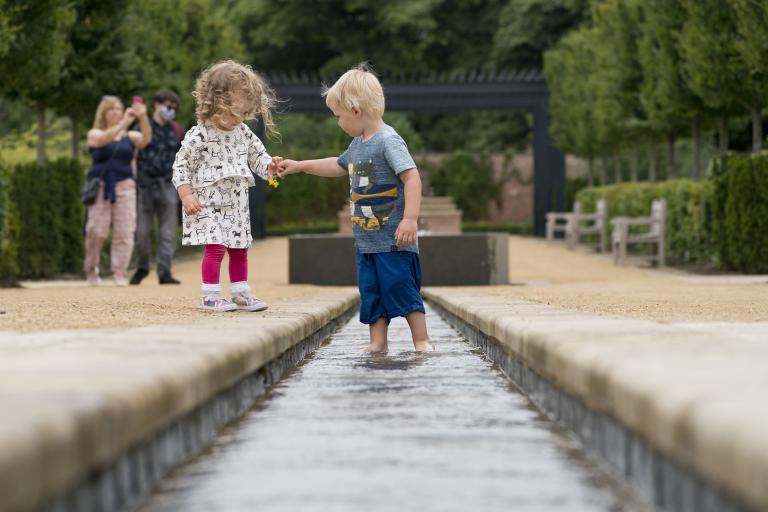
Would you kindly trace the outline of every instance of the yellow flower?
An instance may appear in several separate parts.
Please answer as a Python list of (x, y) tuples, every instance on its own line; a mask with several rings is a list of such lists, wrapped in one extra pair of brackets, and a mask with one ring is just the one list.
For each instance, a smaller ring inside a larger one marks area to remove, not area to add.
[(268, 185), (274, 188), (278, 188), (279, 184), (280, 184), (278, 180), (275, 178), (269, 178), (268, 181)]

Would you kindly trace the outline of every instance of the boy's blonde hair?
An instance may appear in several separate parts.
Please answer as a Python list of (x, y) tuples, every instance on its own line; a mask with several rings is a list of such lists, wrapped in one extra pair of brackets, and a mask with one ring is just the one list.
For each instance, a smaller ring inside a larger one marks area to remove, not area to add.
[(363, 63), (345, 72), (332, 87), (325, 89), (322, 94), (326, 99), (326, 103), (329, 107), (333, 104), (351, 112), (355, 107), (371, 116), (382, 117), (385, 109), (385, 101), (383, 89), (377, 77), (367, 65)]
[(203, 71), (197, 80), (195, 90), (193, 94), (196, 100), (196, 115), (198, 123), (210, 122), (217, 124), (221, 115), (227, 113), (234, 114), (232, 108), (236, 102), (241, 101), (250, 108), (245, 119), (253, 119), (257, 114), (261, 116), (265, 126), (272, 134), (279, 135), (273, 120), (271, 111), (276, 103), (274, 91), (267, 85), (266, 81), (249, 66), (241, 64), (232, 60), (227, 60), (213, 64)]
[(106, 112), (112, 108), (116, 104), (120, 105), (121, 109), (123, 107), (123, 103), (118, 97), (110, 95), (104, 95), (98, 105), (94, 118), (93, 127), (91, 128), (102, 130), (107, 129)]

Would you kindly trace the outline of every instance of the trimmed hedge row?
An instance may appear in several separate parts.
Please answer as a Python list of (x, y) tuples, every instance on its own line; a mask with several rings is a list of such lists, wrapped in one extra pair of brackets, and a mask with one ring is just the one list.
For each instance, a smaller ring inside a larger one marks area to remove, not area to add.
[(713, 237), (714, 195), (714, 185), (709, 181), (700, 182), (684, 179), (655, 183), (630, 183), (583, 189), (576, 195), (586, 211), (593, 211), (598, 199), (605, 199), (608, 206), (608, 228), (610, 232), (610, 219), (621, 216), (649, 216), (652, 199), (663, 198), (667, 200), (666, 242), (667, 246), (667, 256), (671, 263), (717, 263), (717, 246)]
[(710, 165), (708, 181), (673, 180), (656, 184), (632, 183), (584, 189), (576, 195), (587, 210), (592, 210), (598, 198), (605, 198), (608, 203), (608, 217), (649, 215), (651, 199), (666, 198), (668, 206), (667, 233), (668, 256), (673, 263), (715, 263), (721, 268), (748, 273), (768, 273), (768, 153), (756, 155), (729, 155), (713, 160)]
[(84, 179), (85, 170), (79, 161), (71, 159), (60, 159), (39, 167), (34, 163), (22, 164), (2, 169), (0, 188), (0, 247), (1, 254), (0, 275), (5, 281), (16, 277), (27, 278), (41, 278), (63, 273), (76, 273), (81, 271), (84, 253), (83, 237), (82, 233), (84, 213), (80, 198), (80, 189)]
[(720, 261), (725, 268), (751, 273), (768, 273), (768, 154), (764, 153), (759, 155), (749, 156), (728, 155), (714, 162), (710, 170), (715, 191), (714, 208), (714, 229)]

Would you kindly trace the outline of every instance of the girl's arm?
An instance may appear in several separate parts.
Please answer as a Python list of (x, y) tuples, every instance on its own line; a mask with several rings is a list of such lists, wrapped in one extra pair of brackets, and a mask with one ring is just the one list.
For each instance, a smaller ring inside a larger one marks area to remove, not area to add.
[(269, 172), (272, 162), (272, 158), (268, 153), (262, 142), (246, 125), (241, 125), (245, 127), (245, 136), (249, 139), (248, 150), (248, 164), (251, 171), (262, 179), (266, 180), (272, 177)]
[(348, 171), (338, 165), (338, 157), (329, 157), (322, 159), (298, 161), (286, 159), (279, 164), (278, 175), (281, 177), (300, 172), (305, 172), (305, 173), (323, 177), (333, 177), (348, 176)]
[(186, 134), (176, 155), (173, 166), (173, 175), (172, 182), (176, 188), (185, 210), (189, 214), (194, 214), (200, 211), (202, 207), (193, 192), (191, 185), (191, 174), (197, 171), (201, 157), (201, 150), (205, 143), (205, 136), (202, 132), (199, 126), (194, 126)]
[(152, 139), (152, 131), (146, 111), (146, 107), (142, 104), (137, 104), (130, 108), (132, 108), (139, 119), (140, 128), (140, 132), (136, 131), (130, 131), (128, 134), (134, 147), (138, 149), (142, 149), (148, 145)]

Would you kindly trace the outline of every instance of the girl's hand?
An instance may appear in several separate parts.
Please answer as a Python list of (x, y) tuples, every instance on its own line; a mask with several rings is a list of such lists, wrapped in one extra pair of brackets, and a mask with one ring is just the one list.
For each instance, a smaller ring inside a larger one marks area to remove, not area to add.
[(403, 247), (411, 246), (415, 244), (417, 239), (417, 221), (410, 219), (403, 219), (396, 229), (395, 236), (396, 245)]
[(278, 166), (284, 159), (283, 157), (273, 156), (271, 162), (268, 166), (267, 170), (269, 180), (274, 179), (278, 172)]
[(186, 213), (192, 215), (197, 213), (202, 210), (202, 205), (194, 194), (187, 194), (181, 198), (182, 204)]
[(283, 178), (291, 174), (301, 172), (299, 162), (294, 160), (287, 159), (283, 159), (278, 166), (277, 173), (280, 178)]

